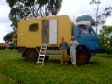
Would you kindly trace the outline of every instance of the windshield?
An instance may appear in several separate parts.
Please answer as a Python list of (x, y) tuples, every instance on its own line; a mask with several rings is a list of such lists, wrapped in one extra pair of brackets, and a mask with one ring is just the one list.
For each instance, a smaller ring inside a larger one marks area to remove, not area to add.
[(91, 35), (93, 34), (92, 28), (89, 26), (83, 25), (79, 25), (79, 28), (80, 34)]

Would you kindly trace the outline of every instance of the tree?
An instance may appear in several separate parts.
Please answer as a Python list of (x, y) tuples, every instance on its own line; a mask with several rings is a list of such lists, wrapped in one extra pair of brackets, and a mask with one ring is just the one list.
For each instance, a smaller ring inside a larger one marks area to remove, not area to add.
[(106, 52), (108, 53), (112, 53), (112, 26), (103, 26), (100, 31), (100, 34), (99, 34), (101, 42), (101, 49)]
[(99, 7), (101, 3), (100, 0), (91, 0), (90, 5), (93, 5), (94, 12), (95, 14), (94, 13), (95, 17), (95, 24), (96, 32), (97, 34), (97, 29), (101, 27), (105, 24), (106, 20), (107, 17), (110, 16), (111, 16), (112, 8), (112, 7), (105, 7), (103, 12), (102, 10), (102, 14), (101, 11), (99, 13)]
[(17, 22), (23, 19), (25, 19), (29, 17), (35, 18), (40, 16), (40, 17), (52, 15), (56, 15), (59, 11), (61, 7), (62, 0), (7, 0), (7, 4), (8, 3), (10, 8), (11, 8), (10, 12), (9, 17), (12, 22), (11, 26), (15, 29), (16, 27), (17, 29)]
[(5, 36), (4, 36), (3, 40), (6, 42), (8, 42), (12, 41), (12, 37), (14, 36), (15, 32), (16, 31), (14, 31), (9, 33)]

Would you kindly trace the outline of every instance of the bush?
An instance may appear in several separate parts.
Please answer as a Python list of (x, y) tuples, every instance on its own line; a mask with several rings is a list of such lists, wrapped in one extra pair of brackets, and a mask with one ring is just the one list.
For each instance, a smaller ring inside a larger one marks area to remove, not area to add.
[(105, 26), (101, 28), (99, 36), (100, 36), (101, 44), (101, 48), (104, 52), (108, 53), (112, 53), (111, 50), (112, 52), (112, 46), (111, 48), (112, 44), (112, 26)]

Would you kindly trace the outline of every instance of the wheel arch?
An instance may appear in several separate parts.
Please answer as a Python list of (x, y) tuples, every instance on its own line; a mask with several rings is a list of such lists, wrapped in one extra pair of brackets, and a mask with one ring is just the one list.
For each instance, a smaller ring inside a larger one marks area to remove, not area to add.
[(25, 57), (26, 52), (30, 49), (36, 50), (37, 52), (38, 53), (39, 53), (39, 49), (37, 48), (25, 48), (22, 54), (22, 57)]
[(89, 48), (85, 45), (82, 45), (80, 44), (77, 48), (77, 50), (86, 50), (90, 56)]

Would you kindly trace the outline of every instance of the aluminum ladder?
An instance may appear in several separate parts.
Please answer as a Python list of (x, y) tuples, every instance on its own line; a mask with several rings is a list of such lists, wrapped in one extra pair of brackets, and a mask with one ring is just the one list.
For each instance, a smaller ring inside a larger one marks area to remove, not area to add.
[(45, 58), (47, 50), (47, 45), (42, 44), (40, 50), (37, 62), (37, 64), (42, 64), (43, 65)]

